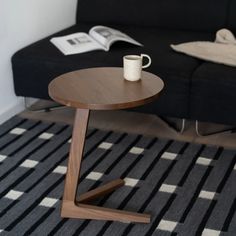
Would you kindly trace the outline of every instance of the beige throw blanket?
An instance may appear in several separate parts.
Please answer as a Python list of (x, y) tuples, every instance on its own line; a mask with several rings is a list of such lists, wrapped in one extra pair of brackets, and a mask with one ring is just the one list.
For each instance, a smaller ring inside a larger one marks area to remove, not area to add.
[(220, 29), (216, 34), (216, 38), (215, 42), (209, 42), (205, 41), (193, 42), (184, 43), (177, 45), (171, 45), (171, 48), (176, 51), (201, 59), (217, 63), (219, 63), (227, 65), (236, 67), (236, 39), (231, 31), (230, 31), (226, 29)]

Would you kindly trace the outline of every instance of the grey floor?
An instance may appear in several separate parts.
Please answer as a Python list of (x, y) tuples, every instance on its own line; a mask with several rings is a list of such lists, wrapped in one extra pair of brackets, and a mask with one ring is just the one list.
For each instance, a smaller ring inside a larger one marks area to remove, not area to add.
[[(141, 134), (151, 136), (156, 136), (162, 138), (166, 138), (191, 142), (201, 143), (213, 145), (222, 146), (228, 148), (236, 148), (236, 133), (225, 132), (220, 134), (212, 135), (205, 137), (200, 137), (196, 135), (195, 128), (195, 123), (192, 121), (186, 121), (186, 128), (183, 134), (180, 134), (172, 129), (164, 122), (161, 119), (154, 115), (145, 114), (123, 111), (91, 111), (90, 117), (89, 126), (95, 128), (106, 130), (110, 130), (124, 132)], [(23, 111), (20, 115), (22, 117), (47, 121), (64, 122), (64, 123), (73, 124), (74, 112), (76, 110), (69, 108), (65, 108), (47, 112), (34, 112), (27, 110)], [(221, 125), (210, 123), (200, 123), (200, 128), (202, 132), (210, 132), (223, 129), (224, 128), (228, 128), (228, 126)], [(50, 103), (44, 101), (40, 101), (35, 105), (31, 108), (35, 109)], [(180, 125), (181, 120), (174, 119), (175, 122)]]

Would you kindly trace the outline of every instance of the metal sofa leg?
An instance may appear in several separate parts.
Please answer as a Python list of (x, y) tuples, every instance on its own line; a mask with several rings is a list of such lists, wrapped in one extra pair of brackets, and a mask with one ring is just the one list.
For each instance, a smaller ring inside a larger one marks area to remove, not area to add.
[(159, 116), (159, 117), (162, 121), (168, 125), (168, 127), (172, 129), (176, 132), (182, 134), (184, 132), (186, 125), (186, 119), (181, 119), (181, 126), (179, 129), (174, 123), (174, 122), (167, 121), (169, 120), (167, 119)]
[(45, 107), (38, 109), (32, 109), (29, 104), (28, 105), (27, 99), (28, 98), (24, 97), (24, 101), (25, 109), (32, 112), (49, 112), (54, 110), (66, 108), (67, 107), (59, 104), (58, 104), (50, 106)]
[(236, 127), (228, 128), (217, 131), (212, 132), (203, 134), (203, 133), (200, 132), (199, 127), (199, 122), (197, 119), (195, 122), (195, 128), (196, 134), (200, 137), (208, 136), (218, 134), (227, 132), (234, 133), (236, 131)]
[(179, 132), (182, 134), (183, 133), (185, 129), (186, 119), (182, 119), (182, 123), (181, 128)]

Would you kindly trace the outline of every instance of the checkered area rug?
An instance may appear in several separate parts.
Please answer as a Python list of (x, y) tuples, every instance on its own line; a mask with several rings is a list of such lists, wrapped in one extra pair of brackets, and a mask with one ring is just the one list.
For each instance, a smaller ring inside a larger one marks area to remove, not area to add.
[(0, 126), (0, 235), (79, 235), (93, 236), (98, 235), (115, 236), (182, 235), (186, 236), (197, 235), (211, 236), (226, 235), (236, 235), (236, 151), (215, 147), (174, 141), (128, 134), (93, 130), (88, 130), (78, 194), (94, 188), (116, 178), (124, 178), (126, 184), (114, 192), (96, 201), (96, 205), (141, 212), (151, 213), (152, 217), (150, 224), (138, 224), (92, 220), (64, 219), (60, 217), (60, 211), (68, 153), (70, 142), (72, 127), (67, 125), (22, 119), (17, 116)]

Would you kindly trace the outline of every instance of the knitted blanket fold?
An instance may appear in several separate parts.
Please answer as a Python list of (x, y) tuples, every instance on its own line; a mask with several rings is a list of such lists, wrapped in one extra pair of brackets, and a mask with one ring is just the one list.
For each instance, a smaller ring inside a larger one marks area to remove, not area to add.
[(236, 67), (236, 39), (232, 32), (226, 29), (222, 29), (218, 31), (217, 30), (215, 42), (202, 41), (190, 42), (180, 44), (176, 45), (170, 45), (172, 49), (178, 52), (186, 54), (190, 56), (198, 58), (204, 60), (222, 64), (230, 66)]

